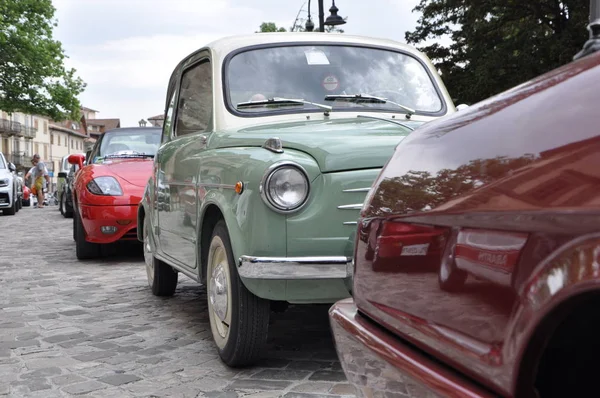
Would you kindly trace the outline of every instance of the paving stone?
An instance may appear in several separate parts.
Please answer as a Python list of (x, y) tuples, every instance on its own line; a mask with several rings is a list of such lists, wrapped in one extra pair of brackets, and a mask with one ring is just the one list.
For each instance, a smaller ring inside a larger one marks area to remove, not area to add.
[(87, 381), (84, 382), (73, 384), (62, 388), (62, 391), (72, 394), (76, 395), (85, 394), (102, 389), (106, 388), (106, 385), (96, 381)]
[(311, 380), (320, 381), (346, 381), (347, 379), (344, 373), (343, 372), (327, 371), (317, 371), (311, 375), (309, 379)]
[(330, 391), (330, 393), (340, 395), (355, 395), (356, 393), (354, 386), (350, 384), (346, 383), (339, 383), (341, 384), (336, 384)]
[(327, 393), (333, 388), (334, 384), (326, 382), (305, 382), (294, 386), (291, 390), (296, 392), (319, 393)]
[(99, 381), (115, 386), (119, 386), (125, 384), (141, 380), (141, 378), (137, 376), (129, 374), (115, 374), (117, 375), (107, 376), (99, 379)]
[(307, 371), (293, 370), (284, 370), (266, 369), (252, 376), (252, 378), (269, 380), (301, 380), (305, 378), (311, 373)]
[(289, 392), (284, 395), (283, 394), (283, 398), (335, 398), (339, 397), (338, 395), (322, 394), (305, 393), (293, 392)]
[(289, 381), (262, 380), (251, 379), (245, 380), (236, 380), (225, 388), (228, 390), (238, 390), (236, 389), (245, 390), (283, 390), (288, 387), (293, 383)]
[(62, 386), (81, 382), (85, 381), (86, 379), (82, 377), (75, 374), (68, 374), (66, 375), (57, 376), (52, 378), (51, 377), (52, 384), (53, 383), (58, 386)]
[(62, 372), (60, 368), (56, 367), (52, 367), (48, 368), (44, 368), (40, 369), (30, 372), (25, 373), (21, 375), (21, 379), (31, 379), (44, 378), (49, 376), (60, 375)]
[(116, 353), (109, 351), (93, 351), (95, 352), (91, 352), (84, 354), (79, 355), (74, 357), (74, 359), (85, 362), (91, 361), (116, 355)]

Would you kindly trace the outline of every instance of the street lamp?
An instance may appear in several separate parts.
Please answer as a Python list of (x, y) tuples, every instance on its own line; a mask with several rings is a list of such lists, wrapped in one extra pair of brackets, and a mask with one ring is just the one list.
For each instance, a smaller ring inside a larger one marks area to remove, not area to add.
[(147, 123), (144, 119), (141, 119), (138, 123), (140, 127), (145, 127)]
[[(325, 21), (324, 18), (324, 11), (323, 0), (318, 0), (319, 16), (319, 32), (325, 32), (324, 25), (332, 26), (345, 24), (346, 22), (341, 16), (337, 15), (338, 9), (335, 4), (335, 0), (332, 0), (332, 5), (329, 10), (331, 14)], [(314, 24), (311, 19), (310, 10), (310, 0), (309, 0), (308, 4), (308, 18), (305, 25), (306, 31), (310, 32), (314, 30)]]
[(331, 14), (330, 15), (323, 24), (330, 26), (333, 26), (345, 24), (346, 22), (341, 16), (337, 15), (338, 9), (335, 4), (335, 0), (332, 0), (332, 5), (330, 9), (329, 10)]

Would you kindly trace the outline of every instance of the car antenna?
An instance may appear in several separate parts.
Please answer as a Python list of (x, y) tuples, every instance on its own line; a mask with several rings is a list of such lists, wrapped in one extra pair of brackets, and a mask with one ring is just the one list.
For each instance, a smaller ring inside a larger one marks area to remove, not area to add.
[(588, 29), (591, 35), (584, 45), (582, 50), (575, 55), (573, 59), (577, 60), (596, 52), (600, 50), (600, 0), (590, 0), (590, 7), (589, 22)]

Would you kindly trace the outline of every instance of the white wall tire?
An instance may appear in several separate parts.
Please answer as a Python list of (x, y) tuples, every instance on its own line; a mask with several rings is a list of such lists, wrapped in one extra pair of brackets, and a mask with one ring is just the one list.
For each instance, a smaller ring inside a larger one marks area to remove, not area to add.
[(234, 260), (228, 233), (225, 223), (222, 219), (215, 226), (210, 243), (206, 266), (207, 296), (209, 316), (212, 334), (220, 356), (223, 362), (232, 367), (248, 366), (259, 360), (262, 356), (267, 339), (270, 310), (270, 301), (256, 296), (247, 290), (238, 275)]

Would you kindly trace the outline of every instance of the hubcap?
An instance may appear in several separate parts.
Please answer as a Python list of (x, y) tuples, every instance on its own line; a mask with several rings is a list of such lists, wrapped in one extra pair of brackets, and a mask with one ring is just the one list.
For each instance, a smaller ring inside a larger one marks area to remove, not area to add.
[(231, 281), (227, 256), (224, 244), (218, 236), (214, 236), (209, 250), (208, 267), (208, 284), (207, 288), (208, 294), (209, 315), (213, 337), (218, 347), (222, 349), (225, 347), (229, 336), (229, 330), (231, 323), (232, 300), (231, 291)]
[(151, 249), (150, 240), (148, 230), (147, 219), (144, 223), (143, 234), (143, 249), (147, 275), (150, 286), (152, 286), (153, 281), (154, 277), (154, 260)]
[(222, 264), (218, 264), (214, 270), (211, 279), (210, 300), (215, 313), (221, 321), (225, 321), (227, 311), (228, 297), (227, 281), (224, 273)]

